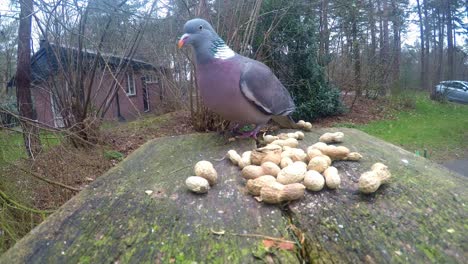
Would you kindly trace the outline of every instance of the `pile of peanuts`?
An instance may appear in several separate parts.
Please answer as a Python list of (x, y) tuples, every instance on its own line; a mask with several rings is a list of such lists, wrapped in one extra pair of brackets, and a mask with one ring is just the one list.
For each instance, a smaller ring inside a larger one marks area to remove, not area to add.
[[(331, 163), (336, 160), (359, 161), (363, 156), (359, 153), (350, 151), (347, 147), (330, 145), (334, 143), (342, 143), (344, 139), (344, 132), (326, 133), (321, 136), (318, 142), (304, 149), (298, 148), (299, 140), (304, 139), (304, 134), (301, 130), (293, 133), (282, 133), (276, 136), (266, 135), (262, 138), (266, 146), (239, 154), (234, 150), (228, 150), (227, 156), (232, 163), (240, 168), (242, 177), (246, 180), (246, 186), (248, 193), (254, 196), (260, 201), (273, 204), (300, 199), (305, 195), (305, 190), (316, 192), (322, 190), (325, 186), (329, 189), (335, 189), (340, 186), (341, 180), (339, 172)], [(187, 188), (196, 193), (206, 193), (217, 181), (217, 173), (210, 161), (200, 161), (194, 166), (195, 176), (190, 176), (186, 181)], [(363, 193), (371, 193), (376, 191), (380, 185), (388, 181), (391, 175), (387, 167), (381, 163), (377, 163), (372, 166), (371, 170), (362, 174), (358, 184), (359, 190)]]

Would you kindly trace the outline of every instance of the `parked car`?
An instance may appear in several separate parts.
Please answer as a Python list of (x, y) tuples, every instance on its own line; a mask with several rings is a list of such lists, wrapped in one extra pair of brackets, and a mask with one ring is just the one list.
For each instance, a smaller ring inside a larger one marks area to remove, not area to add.
[(436, 92), (441, 95), (445, 96), (449, 101), (451, 101), (468, 104), (468, 82), (464, 81), (452, 80), (448, 81), (443, 81), (439, 83), (436, 87)]

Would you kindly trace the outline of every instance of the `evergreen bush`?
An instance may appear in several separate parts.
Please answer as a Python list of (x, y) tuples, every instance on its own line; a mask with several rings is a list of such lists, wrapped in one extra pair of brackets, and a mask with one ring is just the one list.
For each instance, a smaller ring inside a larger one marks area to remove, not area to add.
[[(270, 35), (268, 39), (264, 39), (263, 34), (258, 36), (255, 43), (261, 49), (256, 52), (262, 55), (259, 59), (270, 66), (290, 92), (296, 104), (296, 110), (293, 114), (294, 119), (312, 120), (323, 117), (341, 114), (345, 109), (340, 97), (340, 91), (327, 82), (324, 73), (324, 67), (319, 64), (317, 56), (318, 50), (318, 42), (317, 37), (318, 33), (317, 18), (309, 15), (311, 12), (309, 3), (293, 3), (283, 0), (272, 0), (265, 2), (262, 6), (263, 10), (261, 13), (269, 14), (262, 17), (259, 23), (258, 32), (267, 32), (271, 24), (277, 24), (276, 29)], [(282, 14), (282, 18), (279, 22), (275, 22), (278, 18), (278, 10), (285, 6), (289, 6), (286, 12)], [(267, 60), (264, 58), (272, 58)]]

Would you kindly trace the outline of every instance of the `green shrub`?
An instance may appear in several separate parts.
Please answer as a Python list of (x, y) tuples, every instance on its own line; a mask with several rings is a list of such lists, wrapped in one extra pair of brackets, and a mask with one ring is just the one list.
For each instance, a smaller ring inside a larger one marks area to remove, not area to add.
[[(254, 49), (261, 49), (256, 52), (269, 59), (258, 58), (268, 64), (278, 76), (291, 94), (296, 105), (296, 110), (293, 114), (294, 119), (312, 120), (322, 117), (340, 114), (345, 110), (340, 98), (340, 91), (332, 86), (326, 81), (324, 71), (325, 62), (320, 64), (317, 57), (318, 52), (318, 18), (308, 15), (310, 4), (298, 2), (292, 6), (290, 1), (282, 0), (266, 1), (262, 6), (262, 13), (268, 14), (260, 18), (257, 32), (268, 32), (271, 25), (275, 23), (275, 30), (271, 32), (267, 40), (263, 34), (257, 35), (254, 44)], [(280, 21), (276, 21), (278, 15), (276, 10), (282, 10), (285, 6), (289, 6), (288, 10)]]
[(447, 94), (447, 90), (444, 91), (446, 92), (442, 92), (432, 91), (430, 95), (430, 99), (438, 102), (443, 104), (448, 103)]
[(410, 90), (393, 90), (391, 95), (389, 98), (391, 107), (396, 110), (402, 110), (415, 109), (416, 107), (416, 102), (417, 96), (415, 92)]
[(105, 151), (104, 154), (105, 158), (109, 159), (110, 160), (116, 160), (120, 161), (124, 159), (125, 155), (122, 153), (118, 151), (112, 150), (107, 150), (109, 151)]
[(337, 115), (343, 113), (345, 110), (345, 108), (341, 101), (340, 96), (340, 91), (337, 89), (330, 86), (324, 86), (319, 84), (314, 87), (307, 87), (299, 93), (294, 93), (294, 98), (296, 105), (296, 110), (293, 115), (293, 118), (297, 119), (312, 120), (322, 117)]

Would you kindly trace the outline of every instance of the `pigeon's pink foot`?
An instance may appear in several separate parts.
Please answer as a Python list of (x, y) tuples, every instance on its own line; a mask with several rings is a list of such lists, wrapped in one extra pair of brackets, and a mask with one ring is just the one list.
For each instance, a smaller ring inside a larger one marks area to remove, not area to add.
[(242, 133), (242, 134), (237, 137), (242, 138), (252, 138), (256, 140), (257, 140), (257, 132), (253, 132), (256, 130), (252, 130), (252, 131)]

